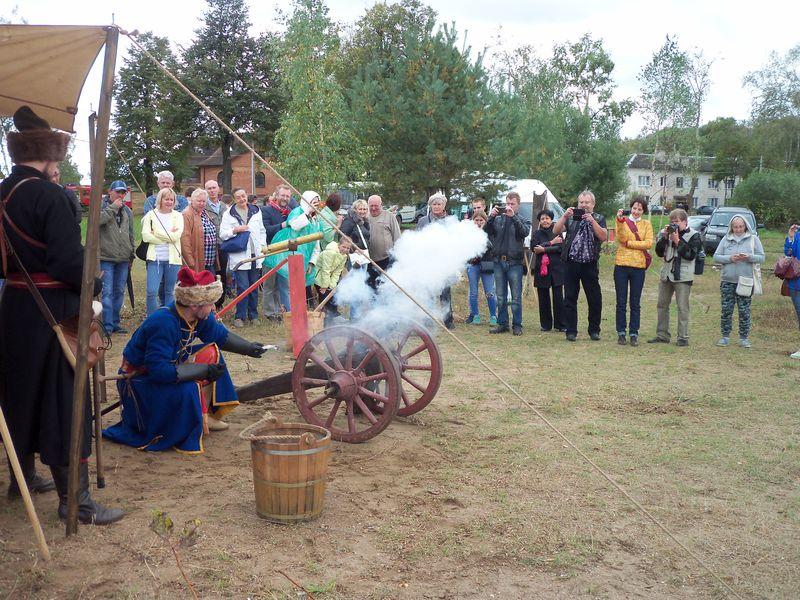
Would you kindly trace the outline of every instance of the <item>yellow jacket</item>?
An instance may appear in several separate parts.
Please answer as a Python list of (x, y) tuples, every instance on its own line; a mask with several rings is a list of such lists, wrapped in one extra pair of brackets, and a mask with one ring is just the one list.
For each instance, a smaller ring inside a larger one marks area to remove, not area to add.
[(315, 279), (315, 283), (321, 288), (332, 288), (336, 286), (344, 270), (347, 256), (340, 253), (337, 242), (333, 241), (328, 243), (323, 252), (320, 253), (316, 263), (317, 271)]
[(169, 263), (173, 265), (182, 265), (182, 257), (180, 252), (181, 238), (184, 226), (183, 216), (180, 212), (173, 210), (170, 216), (172, 227), (164, 228), (156, 216), (157, 208), (146, 213), (142, 219), (142, 240), (148, 243), (147, 260), (154, 261), (156, 254), (155, 245), (166, 244), (169, 251)]
[(643, 249), (652, 252), (654, 240), (653, 228), (651, 222), (641, 218), (636, 224), (638, 231), (639, 241), (627, 226), (627, 219), (617, 220), (616, 238), (617, 246), (615, 265), (642, 268), (646, 268), (646, 261)]

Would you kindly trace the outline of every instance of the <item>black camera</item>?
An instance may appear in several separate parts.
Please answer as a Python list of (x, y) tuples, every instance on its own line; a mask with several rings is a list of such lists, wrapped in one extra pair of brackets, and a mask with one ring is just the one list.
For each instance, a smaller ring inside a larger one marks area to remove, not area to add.
[(574, 209), (573, 207), (573, 214), (572, 218), (574, 221), (578, 221), (582, 220), (582, 216), (586, 213), (585, 209), (575, 207)]
[(667, 225), (667, 230), (669, 234), (674, 233), (679, 231), (678, 225), (676, 224), (671, 223)]
[(625, 216), (629, 216), (631, 213), (630, 209), (626, 209), (622, 211), (622, 215)]

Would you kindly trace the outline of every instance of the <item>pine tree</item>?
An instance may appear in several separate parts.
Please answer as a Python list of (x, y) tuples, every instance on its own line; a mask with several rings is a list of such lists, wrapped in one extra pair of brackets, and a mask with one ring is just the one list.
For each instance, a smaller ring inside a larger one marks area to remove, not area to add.
[(285, 79), (291, 83), (291, 98), (277, 134), (278, 151), (282, 173), (298, 188), (315, 190), (322, 193), (337, 185), (344, 185), (348, 180), (360, 179), (363, 173), (368, 152), (359, 142), (354, 130), (352, 117), (341, 89), (331, 72), (338, 49), (339, 40), (334, 27), (328, 16), (328, 10), (322, 0), (297, 0), (294, 5), (294, 12), (287, 21), (287, 29), (281, 60), (281, 67)]
[[(208, 9), (204, 15), (204, 24), (196, 33), (195, 41), (187, 50), (183, 58), (186, 85), (237, 133), (260, 150), (271, 151), (285, 99), (277, 66), (278, 38), (268, 33), (254, 40), (248, 33), (250, 26), (248, 10), (243, 0), (207, 0)], [(230, 193), (232, 173), (231, 156), (234, 137), (194, 103), (185, 105), (191, 116), (197, 141), (221, 148), (223, 159), (223, 188)]]

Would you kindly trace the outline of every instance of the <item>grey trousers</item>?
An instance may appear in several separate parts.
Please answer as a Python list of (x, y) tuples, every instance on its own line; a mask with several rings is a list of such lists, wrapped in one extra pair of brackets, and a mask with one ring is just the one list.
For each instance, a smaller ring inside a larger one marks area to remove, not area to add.
[(669, 341), (671, 337), (670, 330), (670, 306), (673, 294), (675, 295), (678, 313), (677, 340), (688, 340), (689, 316), (690, 309), (689, 299), (692, 286), (690, 282), (677, 283), (668, 280), (659, 282), (657, 310), (657, 338)]
[(282, 311), (280, 303), (279, 294), (277, 287), (277, 279), (278, 275), (276, 274), (262, 282), (261, 288), (262, 292), (263, 316), (280, 316)]

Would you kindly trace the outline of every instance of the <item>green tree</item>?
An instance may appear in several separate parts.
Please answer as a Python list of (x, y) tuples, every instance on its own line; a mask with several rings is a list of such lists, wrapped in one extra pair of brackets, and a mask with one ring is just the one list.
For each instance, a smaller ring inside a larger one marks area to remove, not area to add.
[(712, 167), (714, 179), (720, 181), (730, 179), (746, 177), (757, 165), (753, 144), (751, 128), (733, 118), (718, 118), (700, 127), (700, 134), (701, 151), (707, 156), (715, 156)]
[(281, 170), (299, 189), (315, 189), (321, 193), (336, 185), (343, 185), (349, 180), (360, 179), (365, 169), (367, 150), (359, 141), (354, 130), (352, 117), (341, 88), (329, 70), (338, 49), (339, 39), (323, 0), (295, 0), (293, 13), (286, 23), (287, 29), (281, 55), (281, 69), (285, 80), (294, 82), (289, 102), (276, 137)]
[(388, 198), (407, 201), (409, 191), (427, 194), (440, 189), (446, 192), (463, 187), (486, 174), (489, 145), (494, 133), (494, 97), (488, 86), (488, 77), (482, 65), (482, 55), (472, 60), (469, 47), (458, 47), (457, 33), (453, 27), (445, 27), (435, 32), (430, 22), (422, 29), (410, 29), (405, 32), (402, 50), (394, 47), (388, 57), (377, 56), (361, 68), (350, 90), (350, 97), (363, 143), (376, 149), (370, 176), (383, 185)]
[(64, 159), (59, 166), (61, 183), (65, 185), (71, 183), (80, 184), (82, 179), (82, 175), (73, 159), (72, 154), (74, 150), (74, 141), (70, 146)]
[[(279, 39), (270, 33), (255, 39), (248, 35), (250, 25), (248, 11), (244, 0), (207, 0), (208, 8), (204, 15), (204, 24), (196, 33), (194, 42), (183, 55), (184, 76), (187, 86), (210, 107), (212, 111), (244, 138), (254, 143), (258, 149), (268, 151), (272, 149), (285, 99), (277, 63)], [(234, 139), (232, 135), (195, 104), (184, 103), (184, 108), (191, 117), (195, 141), (221, 148), (223, 160), (223, 188), (230, 193), (232, 176), (231, 155)]]
[[(132, 46), (118, 74), (115, 89), (115, 106), (106, 167), (106, 180), (122, 179), (132, 185), (131, 174), (145, 188), (141, 191), (149, 194), (156, 190), (156, 173), (167, 168), (173, 172), (178, 180), (186, 173), (186, 160), (190, 147), (187, 141), (190, 131), (179, 109), (182, 93), (173, 83), (138, 47)], [(168, 68), (175, 72), (178, 66), (177, 59), (170, 50), (168, 40), (148, 32), (139, 36), (138, 42)]]
[(764, 170), (760, 172), (754, 172), (735, 188), (732, 200), (737, 206), (746, 206), (752, 210), (760, 222), (764, 222), (768, 227), (777, 227), (783, 229), (788, 223), (800, 221), (800, 197), (796, 192), (800, 187), (800, 172), (795, 170), (783, 171)]

